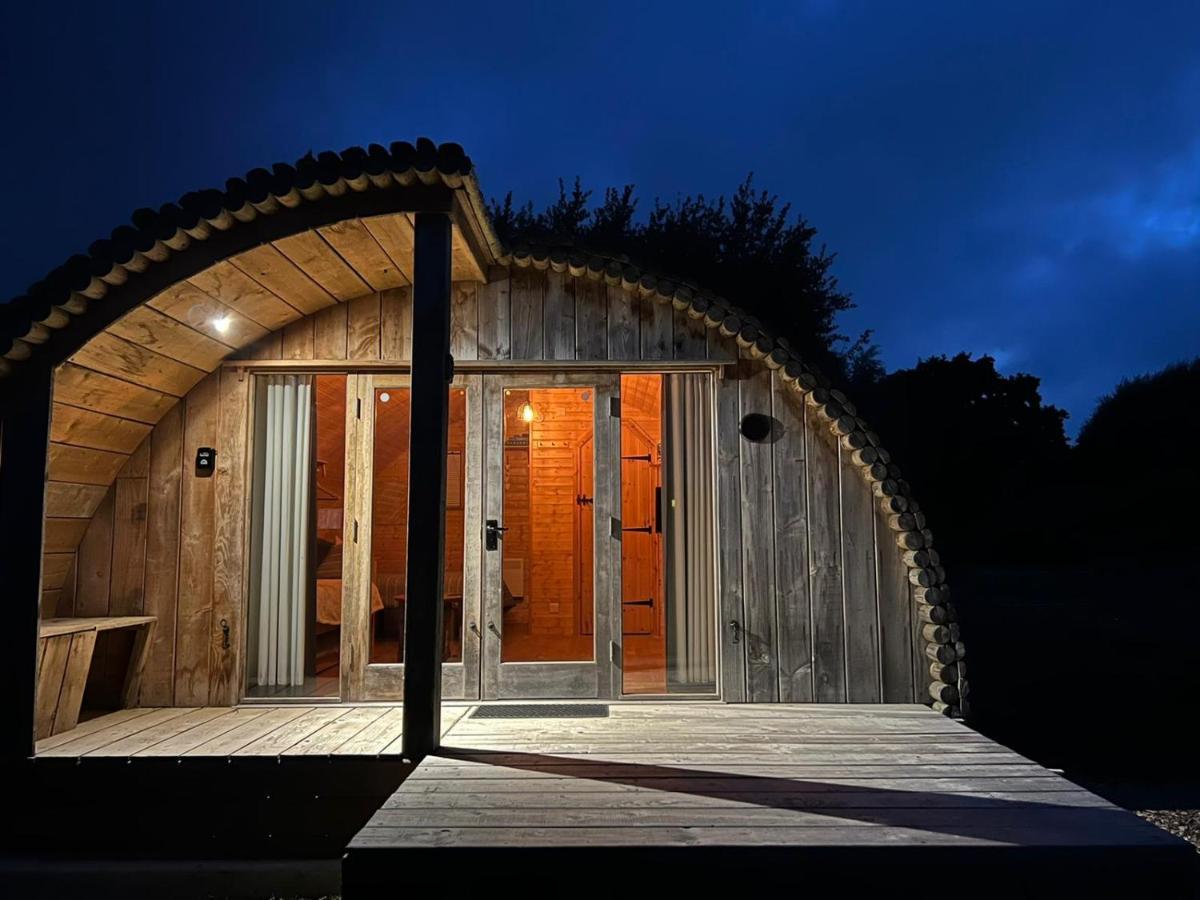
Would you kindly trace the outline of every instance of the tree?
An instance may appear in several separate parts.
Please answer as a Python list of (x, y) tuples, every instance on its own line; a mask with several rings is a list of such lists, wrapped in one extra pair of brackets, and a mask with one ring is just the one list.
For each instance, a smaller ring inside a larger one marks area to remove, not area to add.
[(836, 314), (853, 307), (850, 297), (841, 291), (831, 271), (835, 255), (813, 244), (816, 230), (768, 191), (757, 192), (749, 175), (728, 200), (723, 196), (711, 201), (702, 195), (683, 197), (668, 205), (656, 198), (645, 221), (637, 219), (638, 200), (633, 185), (606, 189), (602, 203), (591, 206), (592, 191), (584, 190), (578, 177), (569, 191), (560, 179), (558, 199), (537, 213), (531, 203), (515, 206), (510, 192), (501, 203), (492, 202), (490, 212), (498, 234), (505, 243), (577, 244), (592, 251), (624, 257), (658, 272), (692, 282), (727, 298), (793, 341), (801, 353), (839, 381), (877, 376), (881, 371), (868, 331), (852, 343), (837, 330)]
[(1029, 374), (1003, 375), (997, 371), (992, 357), (961, 353), (951, 358), (941, 356), (920, 360), (916, 366), (858, 386), (856, 402), (897, 459), (935, 530), (935, 543), (955, 562), (1048, 558), (1061, 551), (1055, 515), (1068, 464), (1069, 447), (1063, 428), (1066, 412), (1041, 401), (1039, 379)]
[(1194, 517), (1200, 506), (1200, 462), (1196, 456), (1200, 433), (1200, 357), (1189, 362), (1176, 364), (1151, 374), (1123, 380), (1111, 394), (1104, 396), (1080, 432), (1074, 453), (1080, 492), (1081, 527), (1090, 534), (1092, 545), (1108, 555), (1130, 555), (1157, 558), (1159, 565), (1194, 557), (1196, 544)]

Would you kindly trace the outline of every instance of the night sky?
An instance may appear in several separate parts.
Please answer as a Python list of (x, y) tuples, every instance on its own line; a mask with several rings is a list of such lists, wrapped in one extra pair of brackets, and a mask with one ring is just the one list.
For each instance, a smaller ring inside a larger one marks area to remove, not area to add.
[(425, 136), (461, 142), (476, 162), (485, 193), (544, 201), (554, 196), (559, 175), (596, 188), (635, 182), (645, 203), (686, 193), (728, 194), (751, 169), (757, 184), (792, 202), (839, 256), (834, 271), (859, 306), (841, 319), (847, 334), (873, 327), (887, 368), (910, 366), (921, 356), (962, 351), (992, 354), (1004, 372), (1028, 371), (1042, 377), (1045, 398), (1070, 410), (1072, 433), (1115, 382), (1200, 353), (1200, 3), (842, 3), (829, 1), (779, 4), (587, 4), (156, 3), (5, 3), (1, 12), (4, 214), (0, 221), (0, 297), (12, 296), (144, 206), (154, 206), (261, 165), (315, 151)]

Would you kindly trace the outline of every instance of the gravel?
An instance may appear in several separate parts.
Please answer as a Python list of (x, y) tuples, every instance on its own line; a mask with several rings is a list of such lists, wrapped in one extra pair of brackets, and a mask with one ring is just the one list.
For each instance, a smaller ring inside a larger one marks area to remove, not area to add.
[(1137, 810), (1138, 815), (1158, 827), (1187, 840), (1200, 850), (1200, 810)]

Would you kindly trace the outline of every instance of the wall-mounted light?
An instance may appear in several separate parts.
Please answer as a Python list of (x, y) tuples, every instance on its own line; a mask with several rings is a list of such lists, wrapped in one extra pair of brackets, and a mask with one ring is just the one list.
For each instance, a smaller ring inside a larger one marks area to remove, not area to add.
[(391, 398), (390, 394), (386, 392), (382, 392), (379, 396), (380, 403), (388, 403)]
[(231, 324), (231, 316), (225, 315), (212, 319), (211, 322), (212, 326), (218, 333), (225, 334), (228, 330)]
[(518, 408), (518, 415), (521, 420), (526, 423), (531, 423), (535, 421), (536, 417), (536, 412), (532, 404), (527, 401)]

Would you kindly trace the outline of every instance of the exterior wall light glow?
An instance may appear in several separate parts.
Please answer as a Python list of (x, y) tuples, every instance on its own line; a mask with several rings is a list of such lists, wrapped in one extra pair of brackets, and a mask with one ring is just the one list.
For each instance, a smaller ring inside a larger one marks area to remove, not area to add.
[(526, 402), (518, 408), (518, 414), (521, 420), (526, 423), (531, 423), (535, 421), (536, 412), (530, 402)]

